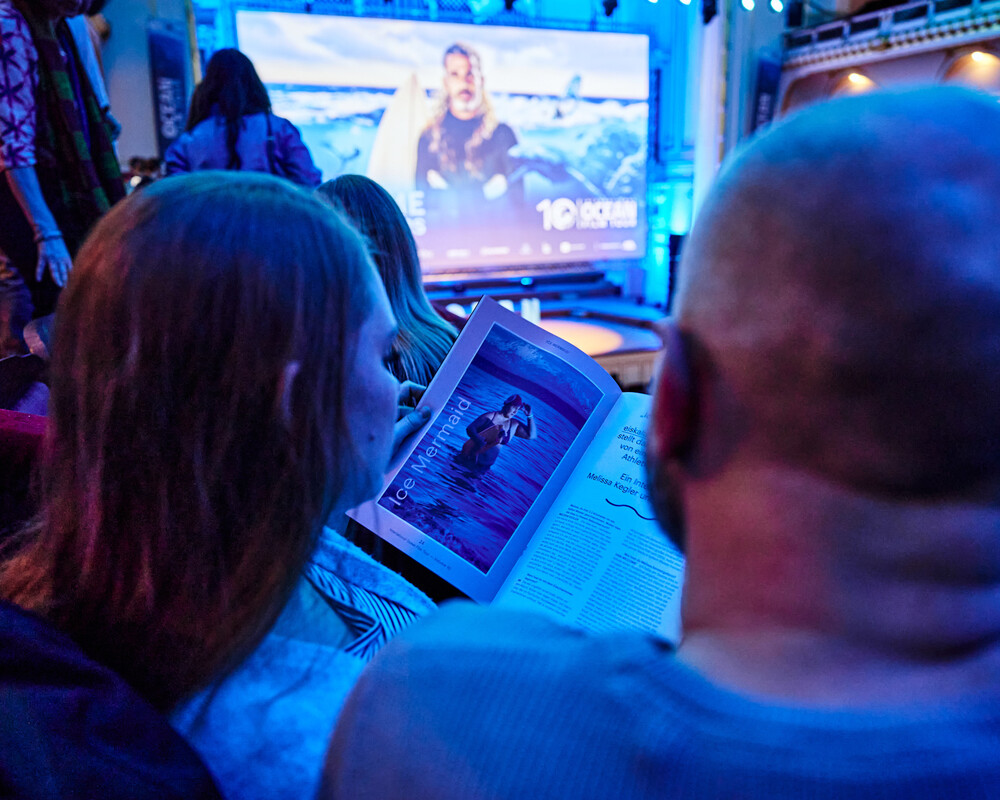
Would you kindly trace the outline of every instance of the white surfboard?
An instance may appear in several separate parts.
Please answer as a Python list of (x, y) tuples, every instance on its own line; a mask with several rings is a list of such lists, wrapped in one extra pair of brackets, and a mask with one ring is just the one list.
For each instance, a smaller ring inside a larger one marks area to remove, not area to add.
[(429, 113), (426, 95), (419, 83), (417, 75), (414, 71), (409, 77), (394, 93), (380, 121), (373, 144), (366, 175), (395, 195), (414, 190), (418, 139), (428, 120)]

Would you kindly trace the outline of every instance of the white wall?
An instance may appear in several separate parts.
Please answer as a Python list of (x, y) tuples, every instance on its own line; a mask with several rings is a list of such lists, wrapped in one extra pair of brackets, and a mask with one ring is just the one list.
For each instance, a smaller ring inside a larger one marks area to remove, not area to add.
[(157, 143), (147, 37), (147, 24), (152, 19), (159, 19), (186, 30), (185, 0), (110, 0), (103, 12), (111, 26), (111, 34), (104, 46), (103, 56), (112, 112), (122, 124), (122, 132), (118, 142), (118, 153), (123, 165), (133, 156), (150, 157), (157, 155)]

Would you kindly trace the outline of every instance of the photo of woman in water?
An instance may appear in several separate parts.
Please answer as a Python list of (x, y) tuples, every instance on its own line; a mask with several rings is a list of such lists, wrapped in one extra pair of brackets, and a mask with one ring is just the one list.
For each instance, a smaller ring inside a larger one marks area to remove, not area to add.
[[(468, 440), (463, 446), (456, 460), (479, 472), (485, 472), (494, 464), (501, 452), (501, 447), (510, 443), (513, 437), (532, 440), (537, 437), (536, 425), (530, 405), (524, 403), (520, 395), (514, 394), (507, 398), (499, 411), (488, 412), (483, 414), (467, 427)], [(522, 422), (514, 417), (518, 410), (523, 410), (527, 421)]]

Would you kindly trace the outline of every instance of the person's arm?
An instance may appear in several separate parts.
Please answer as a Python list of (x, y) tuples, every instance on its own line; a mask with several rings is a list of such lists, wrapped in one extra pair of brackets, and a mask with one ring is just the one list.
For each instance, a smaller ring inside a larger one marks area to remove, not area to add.
[(508, 153), (509, 150), (517, 144), (517, 139), (512, 129), (505, 124), (501, 123), (494, 132), (493, 136), (490, 141), (491, 146), (496, 148), (496, 154), (495, 163), (492, 163), (493, 173), (483, 186), (483, 194), (486, 200), (494, 200), (506, 194), (509, 188), (507, 177), (513, 171)]
[(443, 177), (438, 169), (440, 165), (440, 160), (437, 155), (430, 152), (429, 144), (432, 133), (428, 130), (422, 134), (418, 143), (417, 162), (415, 181), (416, 188), (423, 191), (434, 190), (445, 190), (449, 188), (447, 180)]
[(189, 157), (187, 151), (187, 144), (190, 139), (189, 133), (185, 132), (168, 147), (164, 157), (164, 175), (168, 176), (172, 175), (189, 173), (191, 170)]
[(428, 145), (429, 131), (424, 131), (419, 138), (417, 148), (415, 176), (415, 188), (422, 191), (426, 191), (429, 187), (427, 179), (427, 172), (430, 167), (429, 160), (429, 149)]
[(521, 438), (530, 439), (528, 440), (537, 438), (537, 433), (535, 421), (530, 406), (526, 404), (523, 406), (526, 416), (527, 425), (517, 422), (517, 428), (515, 435)]
[(271, 116), (276, 129), (276, 157), (286, 177), (304, 187), (313, 189), (319, 186), (322, 181), (322, 173), (315, 165), (308, 148), (303, 141), (297, 128), (285, 118)]
[(44, 198), (36, 173), (35, 134), (37, 66), (37, 56), (26, 21), (14, 7), (0, 5), (0, 62), (5, 66), (0, 71), (0, 168), (33, 231), (38, 248), (37, 278), (48, 268), (56, 284), (63, 285), (71, 267), (71, 261), (59, 228)]
[(72, 267), (72, 262), (59, 228), (44, 198), (34, 166), (9, 167), (5, 172), (6, 178), (10, 187), (34, 233), (38, 251), (38, 258), (36, 272), (36, 280), (40, 280), (47, 269), (50, 273), (53, 280), (59, 287), (64, 286)]

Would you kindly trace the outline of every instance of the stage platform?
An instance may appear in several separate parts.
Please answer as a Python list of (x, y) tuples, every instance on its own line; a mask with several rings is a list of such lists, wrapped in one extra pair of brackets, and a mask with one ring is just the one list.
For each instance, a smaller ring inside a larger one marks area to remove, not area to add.
[(640, 305), (616, 298), (589, 298), (568, 302), (542, 303), (540, 326), (576, 346), (592, 357), (611, 374), (622, 388), (631, 391), (647, 391), (654, 375), (661, 346), (660, 338), (653, 329), (653, 324), (664, 316), (662, 310)]
[(653, 329), (653, 324), (665, 315), (662, 309), (644, 305), (621, 297), (619, 288), (596, 274), (546, 282), (537, 282), (527, 288), (507, 282), (475, 286), (427, 286), (427, 291), (436, 307), (443, 309), (452, 304), (460, 305), (467, 316), (480, 297), (487, 296), (499, 301), (509, 300), (517, 310), (525, 298), (538, 299), (540, 307), (540, 326), (578, 347), (592, 357), (611, 374), (623, 389), (631, 391), (648, 391), (661, 347), (660, 339)]

